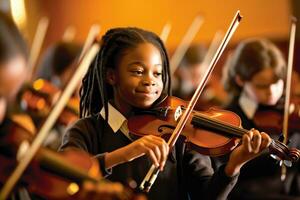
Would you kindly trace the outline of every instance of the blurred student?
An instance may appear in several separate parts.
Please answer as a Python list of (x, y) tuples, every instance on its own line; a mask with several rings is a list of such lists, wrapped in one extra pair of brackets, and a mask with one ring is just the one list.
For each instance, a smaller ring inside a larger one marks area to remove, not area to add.
[[(224, 85), (231, 98), (231, 100), (226, 108), (238, 114), (241, 119), (242, 127), (246, 129), (255, 128), (259, 129), (258, 124), (255, 120), (256, 114), (262, 110), (266, 110), (275, 111), (278, 104), (283, 96), (284, 88), (284, 83), (286, 75), (286, 64), (283, 56), (279, 49), (269, 40), (262, 38), (252, 38), (240, 42), (232, 54), (228, 58), (223, 75)], [(281, 174), (281, 168), (278, 162), (272, 158), (267, 153), (251, 161), (248, 165), (242, 168), (239, 180), (237, 185), (232, 192), (231, 199), (297, 199), (300, 192), (300, 186), (298, 182), (298, 164), (289, 170), (285, 182), (281, 182), (280, 178)], [(298, 133), (291, 135), (291, 146), (300, 148), (300, 138)], [(274, 139), (278, 139), (279, 134), (269, 133)], [(270, 116), (266, 115), (260, 123), (265, 123)]]

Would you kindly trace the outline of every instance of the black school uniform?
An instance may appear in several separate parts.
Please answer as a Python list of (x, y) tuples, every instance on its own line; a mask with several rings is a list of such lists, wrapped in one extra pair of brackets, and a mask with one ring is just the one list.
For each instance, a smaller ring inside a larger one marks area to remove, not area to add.
[[(237, 181), (237, 176), (233, 177), (227, 177), (224, 172), (224, 166), (220, 167), (219, 171), (214, 173), (211, 164), (209, 157), (200, 154), (191, 150), (187, 149), (185, 144), (181, 138), (176, 144), (170, 155), (162, 172), (160, 172), (158, 177), (150, 191), (148, 198), (158, 200), (158, 199), (171, 200), (182, 199), (180, 200), (197, 199), (226, 199), (229, 193)], [(126, 184), (130, 181), (134, 181), (138, 185), (142, 182), (152, 163), (146, 156), (141, 157), (130, 162), (124, 163), (114, 167), (110, 170), (104, 169), (104, 161), (105, 153), (112, 151), (130, 144), (132, 141), (122, 128), (126, 119), (115, 109), (109, 104), (109, 124), (107, 124), (101, 115), (81, 119), (74, 124), (66, 133), (63, 139), (61, 150), (71, 147), (75, 147), (85, 150), (99, 159), (100, 164), (102, 171), (110, 181), (117, 181)]]

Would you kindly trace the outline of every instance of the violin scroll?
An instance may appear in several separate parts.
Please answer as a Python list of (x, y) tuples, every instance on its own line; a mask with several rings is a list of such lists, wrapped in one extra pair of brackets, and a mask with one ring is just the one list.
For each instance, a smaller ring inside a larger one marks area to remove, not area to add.
[(290, 148), (286, 145), (283, 143), (279, 141), (272, 140), (271, 144), (270, 145), (269, 150), (271, 157), (279, 161), (280, 161), (280, 165), (284, 164), (285, 166), (290, 167), (292, 166), (292, 163), (294, 163), (298, 161), (300, 157), (300, 152), (298, 149), (294, 148)]

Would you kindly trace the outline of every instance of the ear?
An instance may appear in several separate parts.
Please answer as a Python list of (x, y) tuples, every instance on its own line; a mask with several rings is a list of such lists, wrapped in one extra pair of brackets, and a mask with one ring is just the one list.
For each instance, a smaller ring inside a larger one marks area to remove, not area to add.
[(241, 79), (242, 78), (238, 75), (235, 76), (235, 81), (238, 86), (243, 87), (245, 83), (245, 81)]
[(111, 85), (115, 85), (117, 80), (115, 71), (113, 69), (109, 68), (107, 71), (106, 76), (106, 81)]

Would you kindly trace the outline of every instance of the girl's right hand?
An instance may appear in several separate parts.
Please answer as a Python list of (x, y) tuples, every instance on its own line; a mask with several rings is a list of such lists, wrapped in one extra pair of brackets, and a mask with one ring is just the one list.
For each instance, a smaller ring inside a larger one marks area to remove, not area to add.
[(139, 139), (124, 147), (125, 148), (124, 155), (126, 159), (126, 161), (130, 161), (135, 159), (146, 154), (147, 155), (149, 156), (153, 163), (156, 167), (160, 167), (160, 170), (162, 170), (165, 164), (169, 152), (169, 148), (165, 140), (160, 137), (155, 136), (151, 135), (147, 135)]
[(105, 161), (106, 168), (109, 168), (122, 163), (131, 161), (146, 154), (147, 155), (148, 155), (155, 166), (160, 168), (160, 170), (163, 170), (163, 168), (167, 159), (169, 151), (169, 147), (165, 141), (165, 140), (159, 137), (151, 135), (147, 135), (137, 140), (126, 146), (106, 154)]

